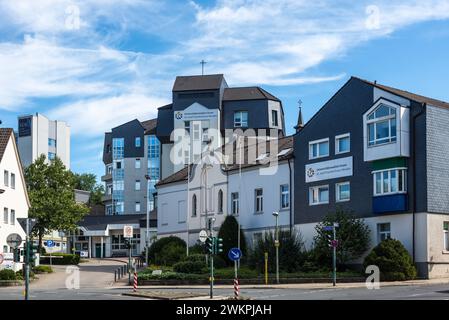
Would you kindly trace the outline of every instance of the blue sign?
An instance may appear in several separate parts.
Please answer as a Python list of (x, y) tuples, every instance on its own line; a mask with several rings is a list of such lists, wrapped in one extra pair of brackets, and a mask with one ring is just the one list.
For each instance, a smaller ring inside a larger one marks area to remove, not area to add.
[(333, 230), (333, 226), (324, 226), (322, 229), (325, 231), (332, 231)]
[(240, 259), (241, 259), (242, 255), (242, 251), (238, 248), (231, 248), (228, 253), (228, 258), (232, 261), (236, 261)]
[(52, 240), (47, 240), (47, 242), (46, 246), (49, 247), (54, 247), (55, 245), (54, 241)]

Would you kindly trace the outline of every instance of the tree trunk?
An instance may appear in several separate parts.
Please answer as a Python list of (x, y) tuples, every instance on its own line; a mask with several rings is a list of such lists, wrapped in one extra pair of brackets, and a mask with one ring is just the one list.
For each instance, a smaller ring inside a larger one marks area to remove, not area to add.
[(38, 236), (38, 251), (39, 255), (41, 253), (42, 245), (42, 240), (44, 232), (44, 229), (39, 229)]

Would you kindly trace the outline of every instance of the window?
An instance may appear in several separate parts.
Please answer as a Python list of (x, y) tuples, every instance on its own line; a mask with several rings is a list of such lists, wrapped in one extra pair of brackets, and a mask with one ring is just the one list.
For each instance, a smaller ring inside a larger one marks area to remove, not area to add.
[(223, 191), (221, 190), (219, 190), (218, 195), (218, 213), (223, 213)]
[(327, 137), (326, 139), (318, 140), (310, 142), (309, 143), (309, 159), (315, 159), (317, 158), (329, 156), (329, 140)]
[(367, 116), (368, 136), (368, 146), (373, 146), (396, 141), (396, 109), (382, 104)]
[(277, 110), (272, 110), (271, 113), (272, 118), (271, 121), (272, 123), (270, 124), (274, 127), (277, 127), (278, 125), (278, 114)]
[(263, 189), (255, 189), (255, 211), (256, 213), (260, 213), (263, 212)]
[(184, 163), (185, 165), (190, 164), (191, 160), (190, 162), (190, 156), (189, 158), (190, 153), (189, 150), (184, 150)]
[(281, 209), (284, 209), (289, 207), (289, 185), (285, 184), (287, 185), (281, 185), (280, 188), (280, 192), (281, 196), (280, 201), (280, 205)]
[(106, 215), (112, 215), (113, 213), (113, 205), (107, 205), (106, 208)]
[(8, 208), (4, 208), (4, 223), (7, 224), (8, 224)]
[(194, 123), (193, 126), (193, 139), (195, 140), (199, 140), (200, 138), (200, 124), (198, 123)]
[(3, 247), (3, 252), (6, 253), (8, 252), (8, 247), (9, 246), (5, 245)]
[(238, 112), (234, 112), (234, 127), (248, 127), (248, 112), (246, 111), (236, 111)]
[(4, 170), (4, 186), (8, 187), (9, 185), (9, 172), (6, 170)]
[(136, 148), (140, 148), (141, 146), (141, 137), (135, 137), (135, 146)]
[(135, 162), (135, 169), (140, 169), (141, 167), (141, 160), (140, 159), (136, 159)]
[(184, 126), (186, 133), (186, 134), (190, 135), (190, 121), (184, 121)]
[(11, 188), (14, 189), (15, 189), (15, 174), (13, 173), (11, 173), (11, 182), (10, 180), (11, 184)]
[(56, 158), (56, 154), (52, 152), (48, 152), (48, 158), (50, 161), (55, 159)]
[(405, 193), (407, 188), (406, 187), (406, 169), (387, 169), (389, 170), (377, 171), (373, 173), (374, 181), (374, 196), (382, 195), (400, 193)]
[(311, 187), (309, 190), (309, 204), (312, 205), (325, 204), (329, 203), (329, 186), (325, 185), (327, 186), (319, 186)]
[(444, 245), (444, 249), (445, 251), (449, 251), (449, 222), (443, 222), (443, 227)]
[(140, 180), (136, 180), (135, 183), (135, 191), (140, 191), (141, 189), (141, 182)]
[(113, 156), (112, 154), (113, 160), (119, 160), (124, 158), (124, 138), (113, 138)]
[(140, 212), (141, 210), (141, 203), (140, 202), (136, 202), (135, 205), (135, 212)]
[(113, 189), (112, 184), (108, 184), (106, 190), (106, 194), (108, 195), (112, 195), (113, 191)]
[(48, 141), (48, 146), (55, 147), (56, 147), (56, 140), (54, 139), (49, 138)]
[(231, 209), (232, 214), (237, 215), (239, 214), (239, 194), (238, 192), (235, 192), (231, 193)]
[(192, 200), (192, 217), (196, 217), (197, 215), (197, 199), (196, 195), (193, 195)]
[(379, 242), (380, 242), (384, 240), (392, 238), (391, 237), (391, 227), (390, 223), (379, 223), (378, 225), (377, 223), (378, 241)]
[(348, 133), (346, 134), (340, 135), (335, 137), (335, 153), (338, 154), (345, 153), (350, 151), (350, 134)]
[(202, 131), (203, 131), (202, 136), (202, 141), (204, 142), (208, 142), (210, 138), (209, 137), (209, 128), (204, 128), (203, 126)]
[(106, 174), (112, 174), (113, 167), (112, 164), (108, 164), (106, 167)]
[(348, 182), (343, 182), (341, 183), (337, 183), (336, 186), (336, 201), (339, 202), (349, 201), (350, 199), (350, 183)]
[(11, 225), (15, 225), (15, 210), (11, 210), (10, 217), (10, 223)]

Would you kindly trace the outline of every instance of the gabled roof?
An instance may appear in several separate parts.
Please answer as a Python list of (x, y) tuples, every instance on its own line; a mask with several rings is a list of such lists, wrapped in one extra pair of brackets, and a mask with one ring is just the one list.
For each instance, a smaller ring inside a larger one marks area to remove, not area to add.
[(244, 87), (224, 88), (223, 101), (229, 101), (250, 100), (269, 100), (280, 101), (279, 99), (260, 87), (255, 86), (251, 87)]
[(177, 76), (173, 87), (173, 91), (181, 91), (204, 90), (212, 90), (220, 88), (224, 79), (223, 74), (214, 74), (210, 75), (206, 75), (184, 76)]
[(0, 128), (0, 161), (2, 160), (3, 156), (9, 141), (13, 132), (13, 129), (9, 128)]
[(145, 134), (149, 134), (155, 132), (157, 125), (157, 118), (156, 118), (141, 122), (141, 124), (144, 128), (145, 130)]
[(184, 168), (163, 179), (159, 181), (156, 185), (157, 186), (181, 181), (186, 180), (187, 180), (188, 170), (186, 165)]
[(375, 87), (391, 93), (402, 97), (411, 100), (421, 103), (425, 103), (434, 106), (449, 109), (449, 103), (439, 100), (420, 95), (416, 94), (403, 90), (395, 88), (380, 84), (356, 77), (351, 77), (359, 80), (371, 85)]

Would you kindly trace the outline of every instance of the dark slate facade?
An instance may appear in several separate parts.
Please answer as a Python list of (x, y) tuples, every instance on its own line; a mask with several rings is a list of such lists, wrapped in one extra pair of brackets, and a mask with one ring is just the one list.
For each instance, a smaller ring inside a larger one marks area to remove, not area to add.
[[(382, 209), (387, 208), (381, 213), (375, 213), (378, 199), (373, 198), (373, 172), (378, 162), (364, 162), (363, 114), (373, 106), (374, 92), (374, 86), (366, 81), (352, 77), (312, 118), (294, 137), (294, 174), (295, 190), (294, 194), (295, 224), (312, 223), (322, 221), (323, 217), (331, 212), (335, 212), (337, 208), (352, 211), (359, 217), (365, 218), (378, 216), (382, 214), (401, 214), (413, 212), (423, 212), (427, 211), (426, 184), (426, 118), (425, 109), (422, 113), (422, 103), (410, 100), (410, 156), (401, 159), (407, 168), (407, 193), (399, 198), (383, 196), (381, 202)], [(353, 175), (345, 177), (306, 183), (306, 165), (353, 156)], [(309, 161), (309, 142), (329, 137), (329, 156)], [(309, 205), (309, 187), (329, 185), (329, 204)], [(335, 136), (350, 133), (350, 152), (342, 154), (335, 154)], [(345, 202), (336, 202), (336, 183), (350, 181), (350, 200)], [(404, 206), (400, 208), (402, 200)]]

